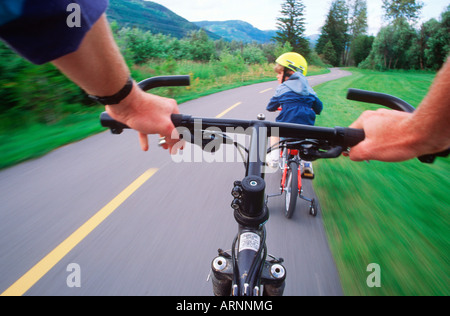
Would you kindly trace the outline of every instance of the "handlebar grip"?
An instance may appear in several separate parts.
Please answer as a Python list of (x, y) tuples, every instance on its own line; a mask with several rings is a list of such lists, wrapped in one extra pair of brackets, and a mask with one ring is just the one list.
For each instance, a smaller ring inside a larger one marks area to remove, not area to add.
[[(356, 89), (348, 89), (347, 99), (357, 101), (382, 105), (390, 108), (396, 110), (403, 111), (408, 113), (412, 113), (416, 110), (413, 106), (403, 100), (393, 96), (386, 94)], [(417, 158), (422, 162), (425, 163), (433, 163), (437, 157), (448, 157), (450, 154), (450, 149), (449, 149), (440, 153), (422, 156)]]
[(171, 119), (175, 127), (177, 127), (181, 126), (182, 123), (186, 121), (186, 117), (185, 115), (177, 114), (172, 114), (171, 117)]
[[(181, 76), (164, 76), (154, 77), (141, 81), (138, 85), (143, 91), (147, 91), (155, 88), (162, 87), (188, 86), (190, 85), (190, 75), (183, 75)], [(108, 113), (103, 112), (100, 117), (101, 124), (103, 127), (110, 128), (113, 134), (121, 134), (124, 129), (129, 129), (128, 126), (115, 120), (110, 117)]]
[(160, 87), (170, 87), (185, 86), (189, 86), (190, 84), (190, 76), (188, 75), (184, 75), (180, 76), (165, 76), (153, 77), (142, 81), (138, 84), (141, 89), (145, 91)]
[(359, 129), (347, 128), (338, 127), (337, 129), (336, 127), (337, 136), (341, 145), (345, 147), (354, 147), (365, 139), (365, 134), (364, 130)]
[(356, 89), (348, 89), (347, 99), (350, 100), (381, 105), (385, 106), (394, 110), (403, 111), (408, 113), (412, 113), (416, 110), (413, 106), (403, 100), (398, 98), (391, 95), (369, 91), (362, 90)]
[(124, 129), (129, 129), (129, 127), (128, 126), (113, 119), (107, 112), (103, 112), (100, 117), (100, 121), (102, 126), (108, 128), (110, 128), (113, 134), (120, 134), (122, 133)]

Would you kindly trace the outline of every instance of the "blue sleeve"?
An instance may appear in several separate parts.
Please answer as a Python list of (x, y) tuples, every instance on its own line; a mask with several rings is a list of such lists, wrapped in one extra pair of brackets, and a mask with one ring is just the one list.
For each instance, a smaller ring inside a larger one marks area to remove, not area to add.
[(266, 109), (267, 111), (271, 112), (275, 112), (280, 106), (280, 98), (275, 96), (270, 101)]
[[(108, 0), (1, 0), (0, 5), (0, 38), (21, 55), (36, 64), (43, 64), (76, 51), (87, 33), (106, 10), (108, 5)], [(71, 9), (70, 4), (78, 5), (79, 10)], [(75, 26), (67, 21), (80, 21)]]
[(315, 99), (316, 99), (314, 103), (313, 108), (314, 112), (318, 115), (320, 115), (323, 109), (323, 104), (321, 100), (317, 97), (315, 95)]

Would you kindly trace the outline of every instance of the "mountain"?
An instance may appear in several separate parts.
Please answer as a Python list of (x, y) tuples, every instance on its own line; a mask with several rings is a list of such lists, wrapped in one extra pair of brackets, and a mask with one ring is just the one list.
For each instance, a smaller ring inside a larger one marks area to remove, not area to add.
[(315, 47), (317, 44), (319, 37), (320, 39), (320, 34), (315, 34), (313, 35), (305, 37), (309, 40), (311, 48), (315, 48)]
[(218, 35), (227, 40), (231, 41), (233, 40), (247, 42), (251, 42), (255, 41), (261, 43), (267, 43), (271, 41), (272, 37), (276, 35), (276, 31), (262, 31), (256, 28), (250, 24), (246, 22), (237, 20), (233, 20), (229, 21), (205, 21), (193, 22), (198, 26)]
[[(161, 33), (166, 35), (170, 35), (179, 39), (184, 37), (193, 31), (197, 31), (203, 28), (212, 40), (217, 40), (223, 38), (230, 41), (234, 40), (239, 41), (248, 42), (268, 43), (276, 35), (276, 31), (263, 31), (256, 28), (247, 22), (236, 20), (217, 22), (206, 21), (194, 22), (190, 22), (167, 8), (161, 5), (151, 1), (137, 0), (110, 0), (107, 14), (109, 21), (116, 21), (120, 27), (136, 27), (146, 31), (150, 31), (155, 34)], [(317, 39), (315, 38), (310, 41), (314, 44)]]
[[(110, 21), (115, 21), (122, 27), (136, 27), (156, 34), (160, 33), (178, 38), (182, 38), (189, 34), (189, 32), (200, 30), (200, 27), (181, 17), (165, 7), (156, 3), (150, 1), (136, 0), (109, 0), (109, 7), (106, 13)], [(219, 39), (221, 37), (207, 31), (209, 37), (214, 40)]]

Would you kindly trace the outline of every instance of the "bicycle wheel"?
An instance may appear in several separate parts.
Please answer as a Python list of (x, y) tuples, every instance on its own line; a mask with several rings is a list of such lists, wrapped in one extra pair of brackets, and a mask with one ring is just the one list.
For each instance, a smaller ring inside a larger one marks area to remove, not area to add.
[(318, 212), (317, 205), (315, 199), (312, 199), (312, 201), (310, 207), (309, 213), (311, 216), (316, 217), (318, 213), (317, 210)]
[(294, 212), (296, 207), (298, 191), (298, 164), (293, 161), (289, 163), (289, 167), (287, 171), (285, 193), (286, 191), (285, 200), (285, 215), (288, 219), (292, 218)]

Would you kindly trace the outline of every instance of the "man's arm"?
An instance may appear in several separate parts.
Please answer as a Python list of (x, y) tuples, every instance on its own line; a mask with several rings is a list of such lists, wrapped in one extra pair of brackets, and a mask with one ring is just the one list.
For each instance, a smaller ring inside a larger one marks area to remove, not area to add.
[[(124, 87), (130, 75), (129, 70), (115, 42), (105, 15), (103, 15), (86, 35), (77, 51), (52, 61), (62, 72), (89, 94), (103, 97), (114, 95)], [(143, 150), (148, 151), (148, 134), (160, 134), (167, 139), (168, 147), (172, 148), (176, 141), (170, 138), (174, 128), (170, 118), (170, 114), (178, 114), (178, 107), (175, 100), (168, 99), (145, 93), (134, 83), (132, 91), (120, 104), (105, 106), (108, 113), (115, 119), (140, 132), (140, 142)]]
[(437, 153), (447, 150), (450, 146), (450, 100), (449, 96), (450, 86), (450, 59), (448, 59), (444, 66), (438, 74), (429, 92), (416, 111), (412, 114), (382, 109), (377, 111), (367, 111), (356, 121), (350, 127), (364, 130), (366, 134), (365, 140), (351, 149), (349, 157), (354, 161), (373, 160), (395, 162), (409, 160), (423, 155)]

